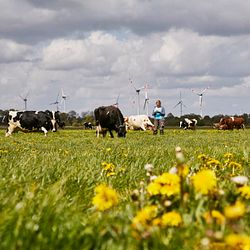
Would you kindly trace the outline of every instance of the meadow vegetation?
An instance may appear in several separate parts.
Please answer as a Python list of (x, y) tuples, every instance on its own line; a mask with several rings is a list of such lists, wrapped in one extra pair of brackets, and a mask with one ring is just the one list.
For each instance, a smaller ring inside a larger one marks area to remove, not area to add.
[(246, 178), (232, 181), (232, 177), (239, 176), (250, 177), (250, 148), (249, 144), (250, 130), (238, 131), (226, 131), (208, 130), (186, 131), (175, 129), (166, 129), (164, 135), (152, 135), (150, 131), (143, 132), (137, 131), (128, 133), (126, 139), (96, 138), (93, 130), (61, 130), (56, 133), (49, 133), (47, 137), (40, 133), (17, 133), (8, 138), (4, 138), (4, 131), (1, 131), (0, 142), (0, 249), (250, 249), (250, 184)]

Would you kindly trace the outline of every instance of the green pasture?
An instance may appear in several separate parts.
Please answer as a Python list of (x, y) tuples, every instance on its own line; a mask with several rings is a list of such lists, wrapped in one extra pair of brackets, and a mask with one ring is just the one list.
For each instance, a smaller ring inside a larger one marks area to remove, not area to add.
[[(201, 215), (209, 206), (223, 211), (220, 199), (224, 205), (233, 203), (236, 199), (235, 185), (229, 181), (232, 175), (242, 175), (250, 177), (250, 148), (249, 144), (250, 130), (234, 131), (203, 130), (191, 131), (185, 131), (177, 129), (166, 129), (164, 135), (154, 135), (149, 131), (129, 131), (126, 138), (95, 138), (95, 131), (85, 130), (60, 130), (45, 137), (42, 133), (16, 133), (5, 139), (4, 130), (0, 131), (0, 249), (108, 249), (204, 249), (210, 249), (205, 240), (221, 243), (223, 248), (224, 237), (230, 233), (250, 235), (250, 205), (248, 199), (244, 200), (246, 207), (244, 217), (239, 219), (237, 223), (231, 221), (223, 226), (213, 225), (206, 225)], [(204, 163), (198, 157), (203, 154), (222, 163), (225, 162), (225, 153), (233, 154), (233, 161), (241, 165), (241, 169), (229, 170), (220, 170), (215, 166), (211, 166), (216, 172), (219, 188), (224, 190), (226, 198), (200, 198), (194, 195), (189, 200), (185, 206), (176, 205), (179, 201), (171, 201), (175, 209), (183, 213), (183, 225), (177, 228), (164, 228), (136, 237), (131, 226), (132, 221), (138, 211), (149, 203), (156, 202), (148, 199), (145, 193), (137, 199), (131, 197), (133, 190), (145, 190), (148, 180), (144, 167), (147, 163), (153, 165), (153, 174), (157, 176), (177, 165), (175, 150), (177, 146), (181, 147), (185, 158), (185, 164), (189, 166), (190, 172), (194, 173), (200, 169)], [(103, 212), (96, 210), (92, 203), (95, 187), (103, 183), (111, 187), (119, 193), (119, 204)], [(112, 163), (115, 169), (114, 175), (108, 176), (103, 167), (103, 163)], [(220, 237), (214, 237), (217, 232)]]

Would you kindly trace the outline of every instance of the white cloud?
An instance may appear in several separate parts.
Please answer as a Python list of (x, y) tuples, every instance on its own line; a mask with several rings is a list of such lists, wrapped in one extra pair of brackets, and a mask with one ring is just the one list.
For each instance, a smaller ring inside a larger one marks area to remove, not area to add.
[(0, 63), (8, 63), (18, 61), (22, 61), (27, 59), (27, 57), (31, 52), (31, 47), (26, 45), (16, 43), (16, 42), (6, 39), (0, 39), (0, 48), (1, 46), (0, 55)]

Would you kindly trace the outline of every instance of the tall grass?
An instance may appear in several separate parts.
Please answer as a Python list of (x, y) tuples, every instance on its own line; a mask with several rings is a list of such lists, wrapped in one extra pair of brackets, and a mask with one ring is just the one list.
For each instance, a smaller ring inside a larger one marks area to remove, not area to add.
[[(176, 165), (175, 147), (180, 146), (184, 152), (188, 165), (194, 167), (199, 166), (198, 155), (204, 154), (221, 161), (225, 153), (232, 153), (236, 161), (241, 163), (244, 168), (243, 174), (249, 176), (249, 139), (250, 131), (217, 131), (209, 130), (187, 131), (169, 129), (163, 136), (154, 136), (149, 132), (129, 132), (126, 139), (96, 138), (94, 131), (66, 130), (61, 130), (56, 133), (49, 133), (47, 137), (39, 133), (33, 133), (25, 134), (20, 132), (8, 138), (4, 138), (4, 132), (0, 138), (0, 249), (153, 249), (160, 249), (168, 245), (168, 249), (192, 249), (196, 239), (195, 235), (201, 235), (205, 232), (196, 232), (197, 228), (190, 226), (189, 230), (180, 229), (176, 237), (171, 230), (159, 232), (148, 244), (131, 236), (131, 221), (136, 212), (137, 208), (131, 198), (131, 192), (140, 186), (141, 181), (146, 181), (144, 165), (150, 162), (154, 167), (154, 174), (159, 175)], [(96, 212), (93, 207), (92, 200), (94, 193), (94, 188), (101, 183), (105, 183), (113, 187), (120, 195), (120, 202), (118, 206), (104, 213)], [(116, 169), (116, 175), (107, 177), (102, 168), (102, 162), (113, 163)], [(250, 222), (248, 217), (244, 222), (249, 232)]]

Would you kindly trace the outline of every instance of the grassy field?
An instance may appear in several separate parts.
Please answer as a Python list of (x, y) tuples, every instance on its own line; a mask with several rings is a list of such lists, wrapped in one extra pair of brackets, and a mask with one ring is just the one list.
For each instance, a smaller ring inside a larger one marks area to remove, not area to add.
[[(240, 131), (228, 131), (206, 130), (188, 131), (168, 129), (163, 136), (154, 136), (149, 132), (129, 132), (126, 139), (95, 138), (95, 131), (71, 130), (61, 130), (56, 133), (49, 133), (47, 137), (39, 133), (17, 133), (8, 138), (4, 138), (4, 130), (0, 138), (0, 249), (250, 249), (250, 192), (249, 183), (243, 184), (245, 189), (231, 181), (231, 177), (239, 175), (250, 176), (250, 148), (249, 144), (250, 130)], [(171, 175), (161, 175), (172, 169)], [(177, 146), (181, 147), (181, 152), (175, 152)], [(172, 177), (178, 181), (172, 182)], [(199, 178), (194, 178), (200, 174)]]

